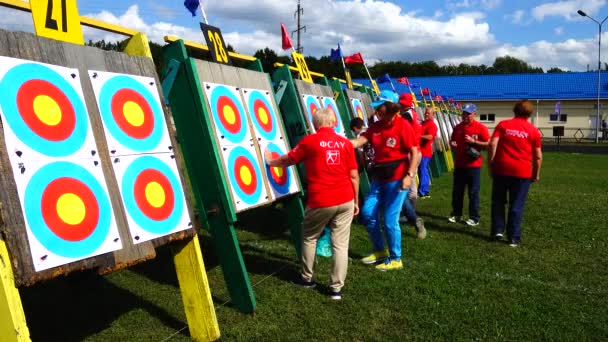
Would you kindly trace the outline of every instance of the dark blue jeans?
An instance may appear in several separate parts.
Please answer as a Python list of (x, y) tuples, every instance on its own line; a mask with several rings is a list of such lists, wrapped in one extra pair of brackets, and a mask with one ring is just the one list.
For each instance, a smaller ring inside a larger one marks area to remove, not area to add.
[(505, 229), (505, 207), (508, 198), (509, 205), (508, 210), (508, 217), (506, 226), (507, 236), (509, 240), (520, 241), (521, 234), (520, 229), (524, 207), (531, 182), (531, 180), (526, 178), (521, 178), (497, 175), (493, 175), (492, 200), (491, 215), (492, 223), (491, 232), (492, 236), (498, 233), (504, 233)]
[(481, 168), (455, 168), (453, 176), (452, 203), (452, 216), (462, 216), (464, 195), (465, 187), (468, 191), (469, 209), (469, 217), (474, 220), (479, 221), (480, 217), (479, 210), (480, 173)]
[(424, 196), (429, 195), (430, 191), (430, 182), (431, 178), (429, 170), (429, 164), (431, 160), (431, 157), (422, 157), (420, 164), (418, 168), (419, 181), (420, 181), (418, 189), (418, 196)]

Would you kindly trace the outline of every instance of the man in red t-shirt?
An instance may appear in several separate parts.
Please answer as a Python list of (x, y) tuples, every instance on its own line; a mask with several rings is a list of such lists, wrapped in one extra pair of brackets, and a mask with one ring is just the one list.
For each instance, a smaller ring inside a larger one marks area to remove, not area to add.
[[(419, 144), (422, 127), (418, 121), (418, 114), (414, 107), (412, 94), (408, 93), (402, 93), (399, 98), (399, 103), (401, 110), (401, 116), (409, 122), (414, 134), (414, 142), (418, 148), (418, 153), (414, 155), (410, 154), (409, 159), (417, 171), (422, 157)], [(418, 186), (415, 180), (410, 183), (410, 186), (408, 196), (404, 202), (402, 208), (402, 216), (399, 221), (401, 223), (406, 223), (406, 222), (415, 227), (418, 239), (424, 239), (426, 236), (426, 231), (423, 219), (417, 216), (416, 207), (418, 195)]]
[(531, 182), (535, 182), (539, 180), (542, 161), (541, 138), (540, 131), (527, 120), (534, 111), (532, 102), (523, 100), (516, 103), (513, 109), (515, 115), (513, 119), (501, 121), (494, 130), (490, 143), (489, 158), (489, 163), (493, 180), (492, 195), (492, 220), (491, 237), (497, 240), (501, 240), (505, 229), (505, 206), (508, 198), (509, 204), (506, 231), (510, 246), (515, 247), (519, 245), (521, 235), (520, 228), (525, 202)]
[[(418, 153), (413, 131), (410, 124), (399, 115), (398, 94), (384, 89), (371, 106), (377, 107), (376, 112), (379, 120), (370, 125), (367, 131), (353, 141), (353, 145), (357, 147), (370, 143), (374, 150), (374, 163), (370, 173), (372, 178), (370, 188), (361, 211), (361, 220), (366, 226), (373, 248), (373, 252), (362, 259), (362, 263), (371, 264), (381, 263), (376, 265), (376, 269), (382, 271), (397, 270), (403, 268), (401, 257), (401, 230), (398, 222), (401, 209), (416, 171), (415, 164), (409, 162), (408, 157), (411, 152), (414, 156)], [(385, 240), (382, 233), (380, 216), (382, 212), (384, 216), (384, 230), (389, 250), (385, 250)]]
[(316, 286), (313, 277), (316, 247), (320, 235), (325, 226), (329, 226), (331, 230), (331, 235), (333, 258), (330, 280), (330, 295), (332, 299), (341, 299), (341, 290), (344, 285), (347, 271), (350, 228), (353, 216), (359, 214), (358, 201), (359, 178), (353, 145), (349, 140), (336, 134), (333, 128), (335, 118), (329, 109), (324, 108), (315, 112), (313, 122), (316, 132), (303, 138), (294, 149), (287, 154), (273, 160), (270, 151), (265, 150), (265, 159), (267, 164), (272, 167), (283, 167), (304, 162), (307, 182), (307, 201), (303, 223), (302, 254), (302, 266), (300, 276), (292, 281), (297, 286), (308, 288)]
[(478, 226), (480, 218), (479, 209), (480, 171), (482, 164), (482, 157), (481, 152), (489, 143), (489, 132), (486, 126), (475, 120), (476, 106), (471, 103), (467, 103), (462, 108), (462, 122), (455, 126), (449, 143), (456, 149), (455, 160), (455, 167), (453, 179), (452, 200), (452, 211), (448, 220), (453, 223), (461, 220), (463, 208), (464, 190), (468, 187), (469, 211), (469, 218), (464, 222), (470, 226)]
[(430, 198), (430, 180), (431, 178), (429, 170), (429, 164), (433, 154), (433, 142), (437, 134), (438, 129), (434, 121), (435, 112), (433, 108), (429, 107), (425, 109), (424, 120), (421, 125), (420, 148), (422, 156), (421, 162), (418, 169), (419, 179), (420, 183), (418, 189), (418, 194), (420, 198)]

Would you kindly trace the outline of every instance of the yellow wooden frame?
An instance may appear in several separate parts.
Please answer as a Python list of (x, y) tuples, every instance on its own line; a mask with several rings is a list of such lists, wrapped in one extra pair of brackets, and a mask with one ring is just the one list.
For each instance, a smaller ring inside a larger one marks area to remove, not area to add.
[[(174, 243), (172, 249), (174, 256), (174, 262), (191, 337), (198, 341), (214, 341), (220, 338), (220, 333), (198, 238), (196, 233), (192, 238)], [(11, 262), (5, 242), (0, 238), (0, 341), (30, 341), (29, 331), (19, 293), (15, 285)], [(85, 17), (80, 17), (81, 24), (87, 26), (132, 37), (125, 48), (124, 52), (131, 55), (152, 58), (148, 40), (146, 35), (137, 31)], [(0, 5), (29, 12), (30, 4), (19, 0), (0, 0)]]

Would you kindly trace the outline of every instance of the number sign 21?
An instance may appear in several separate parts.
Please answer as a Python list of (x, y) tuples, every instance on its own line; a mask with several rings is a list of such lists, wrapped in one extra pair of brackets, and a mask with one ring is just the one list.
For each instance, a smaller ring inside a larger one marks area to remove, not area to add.
[(223, 37), (219, 28), (209, 25), (202, 23), (201, 22), (200, 26), (203, 33), (205, 37), (206, 42), (211, 54), (212, 61), (223, 64), (231, 64), (231, 62)]
[(36, 33), (39, 36), (72, 43), (83, 45), (84, 42), (76, 0), (31, 0), (30, 5)]

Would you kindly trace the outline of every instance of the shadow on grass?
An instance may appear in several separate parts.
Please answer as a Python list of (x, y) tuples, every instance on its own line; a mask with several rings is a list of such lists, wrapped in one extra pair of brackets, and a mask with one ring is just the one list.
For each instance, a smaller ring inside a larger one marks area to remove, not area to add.
[[(144, 310), (151, 316), (156, 318), (168, 327), (176, 331), (181, 329), (187, 324), (174, 317), (162, 308), (122, 288), (116, 286), (100, 276), (88, 271), (84, 271), (26, 288), (20, 289), (24, 309), (26, 313), (31, 339), (35, 341), (80, 341), (90, 336), (109, 328), (123, 315), (136, 309)], [(180, 333), (184, 336), (189, 336), (188, 330), (184, 330)]]
[(480, 233), (475, 231), (464, 223), (447, 223), (447, 217), (432, 214), (424, 212), (418, 212), (419, 216), (426, 218), (430, 218), (438, 220), (445, 221), (445, 224), (438, 224), (432, 221), (425, 220), (425, 226), (427, 230), (440, 232), (451, 233), (466, 235), (479, 239), (487, 241), (490, 241), (490, 237), (488, 235)]

